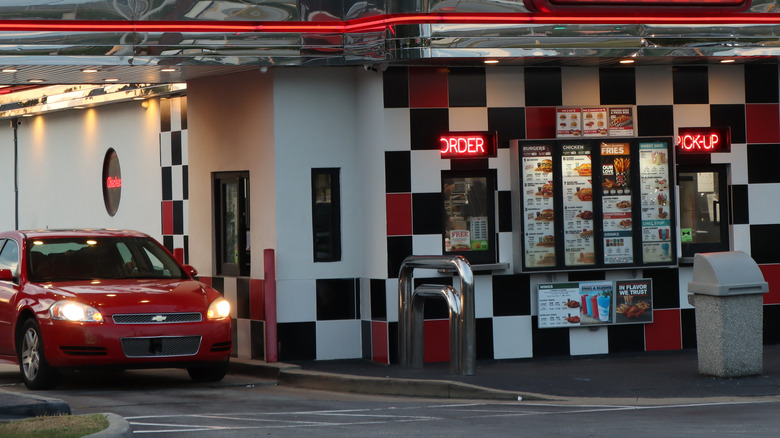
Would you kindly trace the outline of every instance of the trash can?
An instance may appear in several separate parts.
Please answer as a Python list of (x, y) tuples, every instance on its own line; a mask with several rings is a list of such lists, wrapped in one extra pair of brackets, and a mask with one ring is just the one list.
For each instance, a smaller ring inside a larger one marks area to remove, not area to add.
[(757, 375), (763, 373), (763, 294), (768, 291), (768, 284), (758, 266), (750, 256), (740, 251), (695, 254), (694, 258), (693, 277), (688, 285), (689, 301), (695, 308), (698, 362), (699, 374), (725, 378)]

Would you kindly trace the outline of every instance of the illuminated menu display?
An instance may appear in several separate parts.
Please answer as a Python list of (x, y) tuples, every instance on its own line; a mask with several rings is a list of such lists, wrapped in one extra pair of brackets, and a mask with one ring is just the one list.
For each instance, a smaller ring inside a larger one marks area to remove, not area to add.
[(640, 144), (639, 156), (640, 160), (640, 177), (642, 236), (642, 245), (643, 261), (647, 263), (672, 262), (671, 234), (671, 215), (670, 194), (668, 147), (666, 142), (648, 142)]
[(523, 148), (522, 159), (523, 174), (522, 185), (523, 195), (524, 239), (523, 244), (525, 255), (525, 263), (527, 267), (551, 267), (556, 265), (555, 238), (554, 181), (554, 171), (551, 145), (534, 145)]
[(594, 242), (594, 217), (592, 180), (591, 148), (590, 144), (577, 143), (579, 144), (563, 144), (562, 149), (562, 178), (565, 260), (566, 266), (587, 265), (595, 265)]
[[(511, 152), (517, 171), (512, 180), (514, 211), (518, 212), (521, 224), (513, 230), (515, 264), (521, 271), (540, 271), (610, 269), (651, 265), (671, 265), (675, 263), (677, 238), (675, 214), (672, 149), (673, 139), (669, 137), (646, 138), (575, 139), (539, 141), (513, 141)], [(554, 303), (555, 313), (547, 322), (569, 326), (574, 322), (560, 318), (570, 315)], [(589, 322), (585, 315), (579, 315), (583, 323)]]
[(495, 157), (497, 153), (496, 146), (496, 132), (451, 132), (440, 136), (439, 141), (440, 152), (442, 158), (451, 159), (458, 159), (462, 158), (467, 159)]

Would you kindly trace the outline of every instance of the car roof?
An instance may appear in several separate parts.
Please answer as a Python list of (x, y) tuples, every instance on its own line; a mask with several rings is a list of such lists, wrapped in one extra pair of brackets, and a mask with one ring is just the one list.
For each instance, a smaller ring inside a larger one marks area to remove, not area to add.
[(40, 230), (19, 230), (18, 233), (27, 238), (50, 238), (55, 237), (59, 238), (78, 237), (149, 237), (145, 234), (137, 231), (128, 230), (106, 229), (42, 229)]

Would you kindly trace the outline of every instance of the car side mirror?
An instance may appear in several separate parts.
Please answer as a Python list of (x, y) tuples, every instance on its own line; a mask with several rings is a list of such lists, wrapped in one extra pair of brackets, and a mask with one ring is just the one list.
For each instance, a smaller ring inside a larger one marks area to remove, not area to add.
[(9, 269), (0, 269), (0, 281), (9, 281), (11, 282), (15, 280), (13, 274), (13, 272)]
[(197, 269), (190, 265), (186, 264), (182, 265), (182, 266), (187, 274), (191, 276), (191, 277), (195, 277), (199, 274), (198, 273)]

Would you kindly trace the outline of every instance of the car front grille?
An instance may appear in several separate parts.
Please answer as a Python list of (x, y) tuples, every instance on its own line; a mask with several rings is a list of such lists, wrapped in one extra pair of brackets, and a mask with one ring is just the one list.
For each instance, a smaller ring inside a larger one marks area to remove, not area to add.
[(199, 350), (201, 341), (201, 336), (184, 336), (182, 337), (160, 337), (138, 338), (121, 338), (121, 343), (125, 357), (134, 358), (167, 357), (186, 356), (191, 356), (197, 354)]
[(161, 313), (139, 314), (118, 314), (113, 316), (113, 320), (115, 324), (158, 324), (181, 323), (199, 322), (203, 319), (201, 313), (195, 312), (191, 312), (189, 313)]

